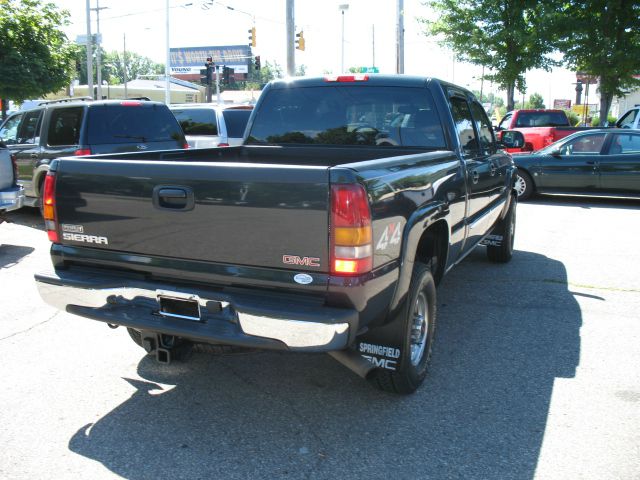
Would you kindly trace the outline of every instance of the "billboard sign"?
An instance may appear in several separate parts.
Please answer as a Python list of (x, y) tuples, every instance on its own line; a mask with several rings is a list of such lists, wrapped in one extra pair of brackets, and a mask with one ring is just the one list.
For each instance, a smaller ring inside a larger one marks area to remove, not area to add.
[(570, 99), (554, 99), (553, 106), (554, 109), (558, 109), (569, 110), (571, 109), (571, 105), (572, 103)]
[(170, 48), (170, 74), (199, 74), (206, 61), (207, 57), (211, 57), (216, 66), (226, 66), (234, 69), (235, 73), (248, 73), (249, 65), (252, 57), (249, 45), (237, 45), (233, 46), (213, 46)]

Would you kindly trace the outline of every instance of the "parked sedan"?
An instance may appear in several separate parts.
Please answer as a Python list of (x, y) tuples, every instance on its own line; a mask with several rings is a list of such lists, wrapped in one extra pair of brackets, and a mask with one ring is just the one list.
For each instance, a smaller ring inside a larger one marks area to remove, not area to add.
[(171, 105), (170, 108), (183, 129), (188, 143), (191, 148), (205, 148), (233, 146), (242, 144), (245, 129), (254, 106), (248, 105), (233, 105), (221, 106), (213, 104), (201, 103), (199, 104), (189, 104)]
[(625, 129), (598, 129), (575, 133), (532, 154), (517, 154), (512, 156), (518, 168), (516, 187), (519, 200), (525, 200), (535, 193), (571, 194), (594, 196), (607, 196), (631, 198), (640, 198), (640, 131)]

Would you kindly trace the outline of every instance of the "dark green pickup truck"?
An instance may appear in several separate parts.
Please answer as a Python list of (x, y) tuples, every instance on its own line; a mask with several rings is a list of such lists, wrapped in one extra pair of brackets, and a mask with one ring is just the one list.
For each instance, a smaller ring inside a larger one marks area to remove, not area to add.
[(53, 161), (45, 185), (44, 206), (54, 271), (35, 276), (42, 296), (48, 303), (73, 314), (128, 328), (133, 339), (163, 362), (169, 362), (179, 345), (197, 343), (312, 352), (326, 352), (381, 388), (400, 393), (412, 392), (424, 381), (433, 343), (436, 315), (436, 286), (444, 274), (482, 242), (491, 260), (505, 263), (512, 257), (516, 215), (515, 170), (511, 157), (500, 149), (521, 141), (522, 137), (497, 143), (485, 112), (470, 92), (445, 82), (421, 77), (348, 75), (272, 82), (265, 88), (248, 123), (243, 147), (105, 155)]

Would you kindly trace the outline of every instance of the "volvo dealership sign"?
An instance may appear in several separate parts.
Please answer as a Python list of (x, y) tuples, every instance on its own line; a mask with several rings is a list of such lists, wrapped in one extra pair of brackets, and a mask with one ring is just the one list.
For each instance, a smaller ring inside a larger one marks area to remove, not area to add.
[(249, 46), (245, 45), (237, 45), (233, 46), (214, 46), (196, 47), (170, 48), (170, 66), (171, 74), (199, 74), (206, 61), (207, 57), (212, 57), (214, 63), (218, 66), (226, 66), (234, 69), (235, 73), (248, 73), (249, 65), (251, 61), (251, 50)]

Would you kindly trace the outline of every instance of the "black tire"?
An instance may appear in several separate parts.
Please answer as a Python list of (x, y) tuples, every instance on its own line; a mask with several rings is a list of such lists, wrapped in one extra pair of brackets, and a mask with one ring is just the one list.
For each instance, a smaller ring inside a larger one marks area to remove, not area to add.
[(513, 197), (510, 203), (509, 209), (506, 215), (494, 229), (492, 235), (503, 237), (502, 238), (499, 246), (491, 245), (487, 245), (487, 255), (490, 260), (497, 263), (506, 263), (510, 261), (513, 255), (513, 250), (515, 235), (516, 222), (517, 198)]
[(46, 173), (44, 177), (43, 175), (39, 181), (38, 180), (38, 184), (39, 192), (38, 190), (40, 216), (44, 218), (44, 184)]
[(535, 190), (535, 186), (531, 177), (528, 173), (518, 168), (516, 181), (515, 188), (517, 195), (519, 201), (523, 201), (529, 199), (533, 194)]
[[(419, 262), (413, 271), (408, 299), (404, 309), (402, 322), (404, 333), (404, 342), (398, 370), (394, 371), (378, 369), (371, 380), (376, 387), (392, 393), (407, 394), (413, 393), (423, 382), (427, 374), (435, 332), (436, 322), (436, 292), (435, 283), (429, 267)], [(416, 322), (421, 322), (420, 337), (416, 337), (418, 331)], [(421, 310), (426, 316), (423, 321), (418, 320)], [(421, 337), (425, 339), (422, 341), (417, 339)], [(412, 345), (415, 347), (412, 355)]]
[(132, 328), (127, 327), (127, 331), (132, 340), (139, 346), (142, 347), (142, 339), (141, 332)]

